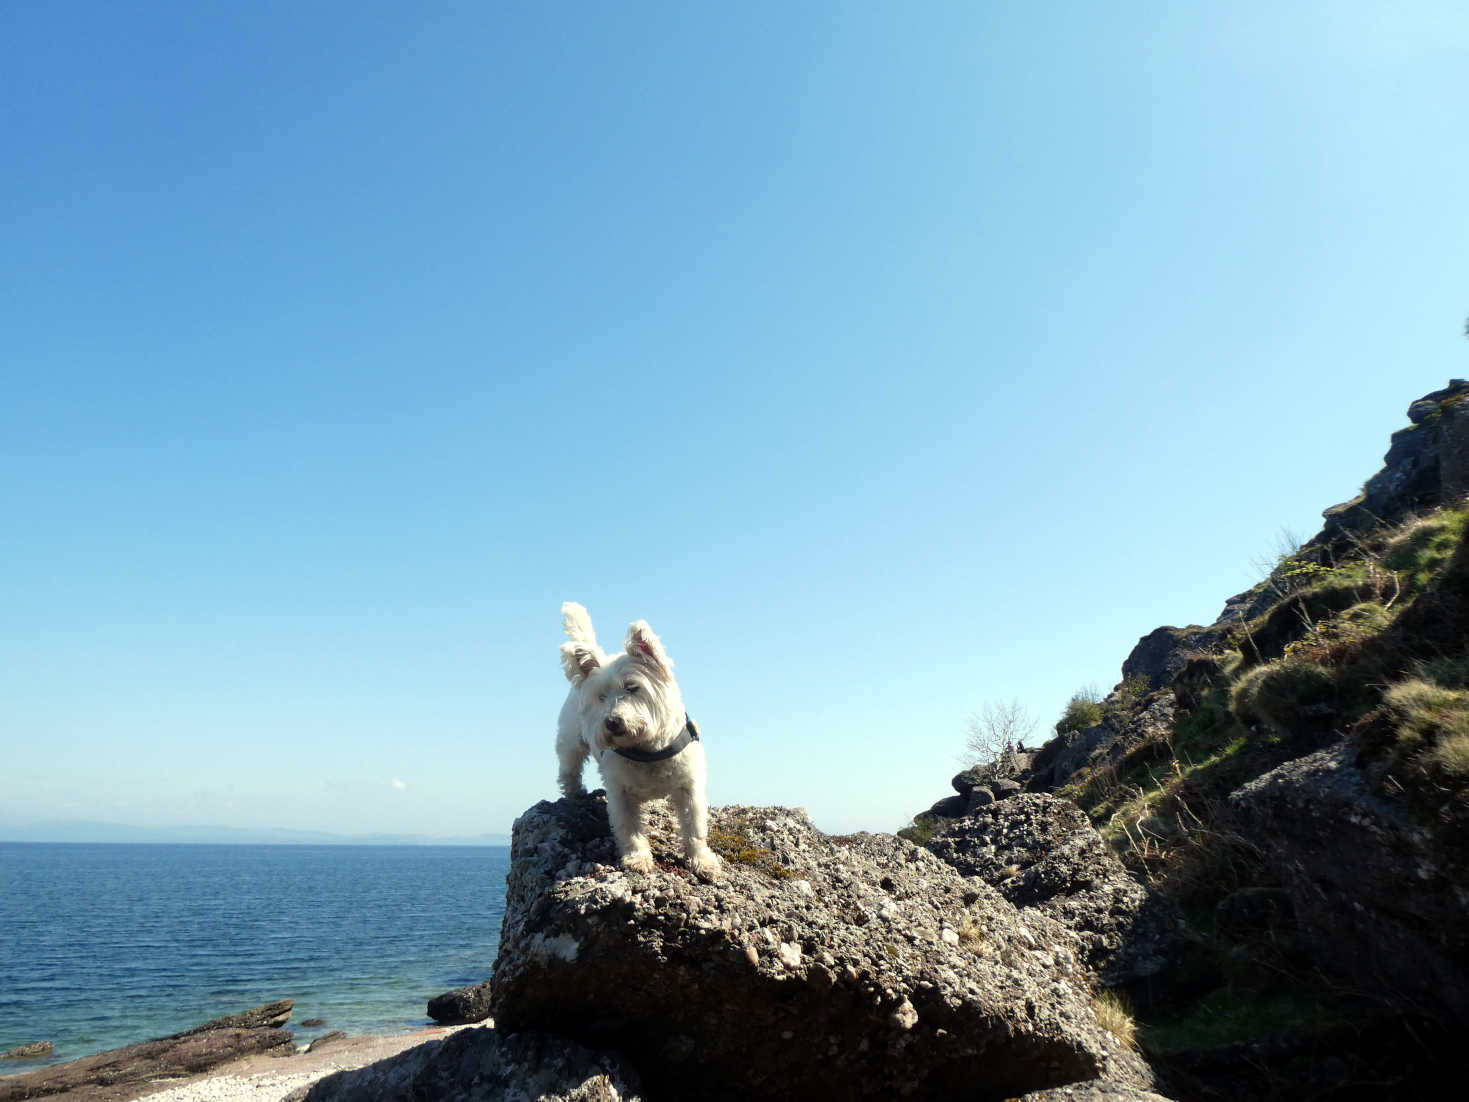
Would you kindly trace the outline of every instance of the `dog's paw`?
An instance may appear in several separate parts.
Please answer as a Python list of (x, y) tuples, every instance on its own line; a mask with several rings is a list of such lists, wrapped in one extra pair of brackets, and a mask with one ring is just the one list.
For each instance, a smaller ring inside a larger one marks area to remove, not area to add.
[(621, 862), (623, 869), (629, 872), (640, 874), (651, 874), (655, 869), (655, 863), (650, 851), (633, 851), (622, 857)]
[(688, 857), (688, 865), (691, 870), (698, 878), (707, 882), (713, 882), (719, 879), (722, 872), (722, 863), (719, 857), (711, 850), (706, 847)]

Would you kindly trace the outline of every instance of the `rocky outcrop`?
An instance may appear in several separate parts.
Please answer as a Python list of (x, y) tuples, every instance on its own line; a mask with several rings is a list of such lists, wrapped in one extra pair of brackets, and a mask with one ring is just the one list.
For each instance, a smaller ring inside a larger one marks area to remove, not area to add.
[(1362, 492), (1351, 500), (1324, 510), (1325, 530), (1313, 544), (1343, 529), (1360, 529), (1398, 521), (1411, 511), (1456, 500), (1469, 488), (1469, 409), (1464, 408), (1469, 381), (1455, 379), (1446, 387), (1414, 401), (1408, 408), (1409, 427), (1393, 433), (1382, 469), (1364, 484)]
[(241, 1057), (258, 1053), (289, 1055), (295, 1051), (293, 1034), (285, 1030), (271, 1027), (200, 1029), (105, 1052), (30, 1072), (0, 1078), (0, 1102), (15, 1102), (64, 1094), (68, 1102), (123, 1102), (157, 1089), (157, 1082), (201, 1073)]
[(381, 1102), (386, 1099), (421, 1100), (436, 1102), (482, 1102), (488, 1098), (524, 1102), (637, 1102), (640, 1096), (635, 1075), (612, 1053), (589, 1049), (560, 1037), (530, 1032), (507, 1035), (493, 1028), (464, 1029), (445, 1039), (416, 1046), (395, 1057), (326, 1078), (293, 1095), (286, 1102)]
[(482, 1022), (490, 1016), (490, 985), (487, 981), (479, 984), (458, 988), (431, 998), (427, 1005), (427, 1013), (430, 1018), (442, 1024), (456, 1024)]
[(280, 1029), (289, 1022), (295, 1004), (293, 999), (283, 999), (245, 1011), (215, 1019), (172, 1036), (179, 1038), (188, 1037), (198, 1034), (229, 1029)]
[(41, 1041), (18, 1046), (0, 1054), (0, 1061), (25, 1061), (45, 1059), (53, 1055), (54, 1049), (53, 1043), (49, 1041)]
[(1287, 891), (1295, 920), (1322, 968), (1360, 983), (1365, 990), (1463, 1022), (1469, 1020), (1469, 870), (1456, 866), (1422, 823), (1373, 791), (1355, 763), (1356, 750), (1345, 741), (1280, 766), (1235, 791), (1229, 800), (1249, 835), (1270, 852)]
[[(891, 1097), (993, 1099), (1100, 1077), (1148, 1087), (1149, 1069), (1097, 1023), (1083, 974), (1066, 947), (1036, 928), (982, 879), (967, 878), (925, 851), (887, 835), (825, 836), (798, 810), (734, 807), (713, 809), (710, 840), (726, 861), (721, 883), (701, 884), (669, 860), (652, 876), (629, 875), (617, 864), (601, 795), (536, 805), (515, 823), (505, 920), (493, 980), (493, 1013), (501, 1031), (556, 1031), (583, 1044), (618, 1050), (655, 1098), (792, 1098), (810, 1094), (832, 1099)], [(654, 854), (677, 853), (676, 832), (666, 812), (651, 816)]]
[(1139, 676), (1147, 676), (1150, 691), (1166, 687), (1181, 670), (1190, 658), (1207, 653), (1223, 641), (1226, 632), (1218, 626), (1206, 628), (1196, 624), (1183, 628), (1165, 626), (1157, 628), (1140, 639), (1123, 663), (1121, 670), (1124, 681)]
[(944, 826), (928, 843), (926, 848), (965, 875), (977, 876), (995, 887), (1016, 907), (1035, 908), (1070, 932), (1083, 961), (1108, 985), (1128, 984), (1157, 975), (1164, 967), (1178, 923), (1177, 915), (1158, 896), (1132, 878), (1073, 801), (1047, 794), (1024, 794), (974, 811), (969, 817)]

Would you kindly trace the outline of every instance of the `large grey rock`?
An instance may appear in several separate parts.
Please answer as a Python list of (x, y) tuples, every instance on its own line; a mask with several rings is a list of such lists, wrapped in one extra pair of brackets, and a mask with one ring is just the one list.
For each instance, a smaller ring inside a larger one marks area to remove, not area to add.
[(639, 1095), (636, 1078), (613, 1053), (591, 1050), (563, 1038), (528, 1031), (508, 1036), (491, 1027), (462, 1030), (443, 1040), (424, 1043), (387, 1060), (327, 1077), (289, 1096), (287, 1102), (537, 1102), (637, 1102)]
[(1073, 801), (1047, 794), (1028, 793), (977, 809), (967, 818), (946, 825), (926, 844), (929, 850), (962, 873), (984, 879), (1018, 907), (1034, 907), (1073, 934), (1082, 959), (1109, 985), (1129, 984), (1161, 973), (1179, 923), (1176, 913), (1161, 898), (1131, 877)]
[(1322, 968), (1362, 985), (1362, 989), (1463, 1022), (1469, 1019), (1469, 878), (1447, 847), (1436, 845), (1433, 832), (1398, 806), (1378, 796), (1355, 765), (1356, 750), (1345, 741), (1280, 766), (1231, 793), (1230, 803), (1250, 837), (1267, 849), (1289, 894), (1297, 923)]
[(958, 818), (964, 814), (969, 802), (967, 796), (957, 795), (941, 798), (933, 804), (929, 810), (929, 814), (943, 818)]
[(1098, 1026), (1080, 967), (1043, 920), (1030, 925), (1003, 897), (979, 879), (966, 879), (931, 854), (889, 835), (826, 836), (815, 830), (802, 810), (726, 806), (712, 810), (711, 843), (725, 858), (725, 877), (715, 885), (693, 880), (676, 862), (676, 831), (666, 811), (654, 814), (650, 830), (660, 870), (649, 876), (628, 875), (617, 864), (600, 795), (536, 805), (515, 823), (505, 919), (492, 984), (496, 1025), (505, 1030), (554, 1030), (586, 1044), (614, 1047), (634, 1066), (654, 1098), (684, 1098), (988, 1098), (1105, 1076), (1144, 1087), (1152, 1078), (1144, 1063)]
[(1027, 786), (1033, 791), (1049, 791), (1063, 786), (1085, 765), (1095, 752), (1112, 742), (1117, 736), (1117, 731), (1107, 722), (1078, 731), (1059, 733), (1045, 744), (1035, 756)]
[(1225, 638), (1225, 632), (1217, 626), (1208, 628), (1196, 625), (1181, 628), (1162, 625), (1140, 639), (1123, 663), (1121, 672), (1124, 680), (1139, 676), (1147, 676), (1151, 691), (1167, 686), (1192, 656), (1207, 653), (1219, 645)]

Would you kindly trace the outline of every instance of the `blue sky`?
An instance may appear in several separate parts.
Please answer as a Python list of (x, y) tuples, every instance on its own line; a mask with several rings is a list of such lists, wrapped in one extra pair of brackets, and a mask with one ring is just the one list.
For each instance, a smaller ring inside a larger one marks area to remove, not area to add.
[(60, 818), (447, 834), (498, 832), (554, 788), (553, 725), (565, 688), (557, 662), (561, 601), (586, 603), (606, 644), (642, 617), (664, 638), (708, 747), (714, 802), (805, 806), (826, 830), (894, 829), (947, 791), (971, 712), (1016, 697), (1048, 728), (1077, 686), (1110, 687), (1136, 638), (1162, 623), (1210, 622), (1289, 528), (1306, 537), (1376, 469), (1409, 401), (1464, 371), (1469, 11), (1459, 4), (676, 4), (294, 3), (7, 5), (0, 13), (0, 360), (0, 829)]

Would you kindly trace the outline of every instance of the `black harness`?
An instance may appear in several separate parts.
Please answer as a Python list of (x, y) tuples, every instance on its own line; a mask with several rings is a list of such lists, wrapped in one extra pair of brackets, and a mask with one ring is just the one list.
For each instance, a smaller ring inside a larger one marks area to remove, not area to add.
[(615, 753), (627, 759), (641, 763), (654, 763), (669, 759), (680, 753), (693, 741), (698, 741), (700, 736), (696, 725), (686, 714), (686, 722), (679, 734), (670, 744), (656, 751), (647, 751), (635, 748), (611, 747)]

